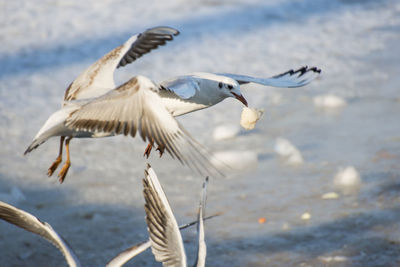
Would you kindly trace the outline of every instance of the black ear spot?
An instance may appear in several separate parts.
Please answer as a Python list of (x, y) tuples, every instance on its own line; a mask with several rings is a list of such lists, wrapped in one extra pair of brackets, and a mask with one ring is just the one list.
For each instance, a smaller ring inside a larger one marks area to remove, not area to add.
[(221, 82), (219, 82), (218, 87), (221, 88), (223, 87), (223, 83)]
[(228, 87), (228, 89), (232, 90), (233, 88), (233, 86), (229, 84)]

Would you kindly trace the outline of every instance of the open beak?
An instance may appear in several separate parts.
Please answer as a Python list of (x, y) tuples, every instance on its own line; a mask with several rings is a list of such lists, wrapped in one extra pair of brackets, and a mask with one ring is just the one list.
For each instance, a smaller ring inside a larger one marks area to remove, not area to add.
[(248, 105), (247, 100), (243, 97), (244, 96), (240, 94), (240, 95), (237, 94), (233, 92), (232, 93), (235, 97), (237, 99), (241, 102), (247, 107), (248, 107)]

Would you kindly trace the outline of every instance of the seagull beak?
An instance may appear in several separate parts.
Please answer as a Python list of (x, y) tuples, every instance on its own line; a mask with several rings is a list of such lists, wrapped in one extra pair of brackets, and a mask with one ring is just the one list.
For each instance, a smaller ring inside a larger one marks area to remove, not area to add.
[(248, 105), (247, 100), (243, 97), (244, 96), (240, 94), (240, 95), (237, 94), (233, 92), (232, 93), (235, 97), (237, 99), (241, 102), (247, 107), (248, 107)]

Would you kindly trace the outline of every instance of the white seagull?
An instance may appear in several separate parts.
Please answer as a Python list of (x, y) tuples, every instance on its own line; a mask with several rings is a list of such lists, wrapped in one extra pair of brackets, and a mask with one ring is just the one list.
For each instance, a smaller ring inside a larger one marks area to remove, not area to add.
[(180, 125), (167, 110), (159, 95), (160, 88), (146, 77), (138, 76), (121, 85), (116, 88), (113, 75), (116, 68), (132, 62), (138, 58), (170, 40), (180, 32), (170, 27), (155, 27), (144, 32), (133, 36), (127, 41), (104, 56), (77, 77), (66, 90), (63, 103), (61, 109), (52, 114), (38, 132), (30, 146), (26, 149), (25, 154), (30, 152), (51, 137), (60, 136), (60, 142), (59, 155), (47, 171), (50, 177), (61, 162), (64, 142), (67, 155), (67, 160), (58, 175), (60, 183), (64, 181), (71, 164), (70, 160), (69, 145), (71, 138), (90, 138), (111, 136), (121, 134), (135, 136), (137, 131), (145, 142), (147, 138), (151, 143), (156, 142), (160, 149), (165, 150), (173, 157), (201, 172), (206, 169), (207, 174), (211, 170), (218, 174), (217, 170), (204, 155), (207, 153)]
[[(182, 239), (179, 228), (167, 198), (157, 177), (152, 168), (148, 165), (143, 182), (144, 189), (143, 192), (145, 200), (145, 204), (146, 220), (150, 237), (152, 251), (156, 260), (163, 263), (163, 266), (187, 266), (186, 256)], [(208, 176), (203, 185), (202, 195), (198, 213), (198, 251), (195, 266), (205, 266), (206, 250), (206, 245), (204, 239), (204, 230), (203, 217), (206, 199), (206, 189)]]
[[(159, 94), (167, 109), (173, 116), (178, 116), (202, 109), (210, 107), (220, 102), (229, 97), (235, 98), (248, 107), (248, 103), (241, 93), (240, 85), (250, 83), (255, 83), (267, 86), (286, 88), (300, 87), (308, 84), (320, 74), (321, 70), (315, 67), (310, 67), (305, 66), (295, 70), (290, 70), (280, 74), (267, 78), (259, 78), (250, 76), (224, 73), (223, 74), (213, 73), (199, 72), (169, 79), (160, 83), (160, 89)], [(152, 143), (150, 142), (145, 151), (145, 155), (148, 157), (152, 148)], [(163, 151), (161, 147), (156, 149), (160, 151), (160, 157)]]
[(260, 78), (242, 75), (224, 73), (224, 74), (200, 72), (169, 79), (160, 83), (161, 89), (160, 94), (164, 103), (173, 116), (178, 116), (214, 105), (229, 97), (233, 97), (237, 99), (247, 106), (247, 101), (243, 96), (240, 89), (240, 84), (255, 83), (267, 86), (280, 87), (300, 87), (309, 83), (319, 75), (321, 70), (315, 67), (310, 67), (305, 66), (295, 70), (290, 70), (278, 75), (273, 76), (269, 78)]
[(69, 246), (65, 240), (52, 228), (51, 225), (38, 219), (38, 218), (29, 213), (1, 201), (0, 202), (0, 218), (8, 222), (26, 230), (41, 236), (55, 246), (63, 255), (65, 259), (70, 267), (77, 267), (81, 266), (81, 265), (75, 253)]

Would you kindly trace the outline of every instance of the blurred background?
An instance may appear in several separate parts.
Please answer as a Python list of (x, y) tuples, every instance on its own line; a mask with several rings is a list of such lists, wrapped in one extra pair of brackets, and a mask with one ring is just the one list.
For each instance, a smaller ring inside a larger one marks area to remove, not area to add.
[[(195, 138), (235, 168), (226, 173), (226, 178), (211, 179), (209, 184), (207, 214), (223, 212), (222, 216), (206, 222), (207, 266), (398, 266), (400, 262), (400, 92), (400, 1), (314, 0), (225, 1), (209, 0), (186, 1), (178, 0), (158, 1), (92, 0), (88, 1), (26, 0), (11, 1), (0, 0), (0, 199), (32, 213), (53, 226), (76, 251), (84, 266), (101, 266), (122, 250), (148, 237), (144, 217), (141, 177), (147, 162), (151, 163), (162, 183), (179, 224), (195, 219), (203, 178), (167, 155), (160, 160), (154, 151), (148, 160), (142, 157), (146, 144), (136, 138), (73, 139), (71, 143), (72, 166), (64, 184), (60, 185), (55, 177), (49, 178), (45, 173), (58, 154), (58, 138), (53, 138), (28, 155), (23, 157), (24, 151), (50, 114), (59, 108), (65, 90), (77, 75), (100, 57), (135, 34), (151, 27), (165, 25), (179, 29), (181, 34), (173, 41), (126, 67), (116, 70), (117, 84), (139, 73), (159, 82), (170, 77), (197, 71), (238, 73), (266, 78), (304, 65), (321, 67), (322, 76), (303, 88), (279, 89), (250, 84), (242, 86), (242, 92), (251, 107), (262, 108), (266, 111), (254, 130), (247, 131), (239, 127), (242, 104), (234, 99), (228, 99), (212, 108), (183, 116), (178, 119)], [(59, 266), (64, 263), (61, 254), (46, 241), (4, 222), (0, 222), (0, 258), (3, 266)], [(195, 260), (196, 229), (183, 232), (189, 263)], [(160, 266), (148, 250), (129, 262), (128, 266)]]

